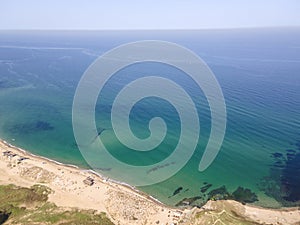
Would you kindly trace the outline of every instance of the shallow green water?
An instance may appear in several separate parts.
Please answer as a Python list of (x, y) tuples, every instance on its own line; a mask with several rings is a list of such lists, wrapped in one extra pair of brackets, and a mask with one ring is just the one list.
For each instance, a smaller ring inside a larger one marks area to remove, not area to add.
[[(110, 118), (111, 103), (122, 86), (131, 80), (146, 75), (150, 71), (157, 71), (179, 83), (193, 98), (200, 113), (201, 134), (197, 149), (191, 159), (182, 170), (173, 177), (161, 183), (139, 188), (165, 203), (174, 205), (184, 198), (200, 196), (205, 200), (209, 191), (224, 185), (231, 193), (239, 186), (249, 188), (258, 195), (258, 205), (276, 207), (286, 203), (283, 198), (299, 186), (299, 160), (292, 160), (299, 155), (300, 117), (300, 78), (299, 74), (300, 62), (299, 46), (300, 34), (299, 29), (284, 31), (274, 30), (223, 31), (163, 32), (92, 32), (82, 33), (54, 32), (50, 35), (39, 33), (2, 33), (0, 40), (0, 137), (33, 153), (65, 163), (69, 163), (89, 168), (77, 147), (72, 128), (72, 101), (78, 81), (85, 70), (101, 53), (120, 44), (135, 40), (146, 39), (159, 39), (177, 42), (193, 50), (207, 62), (218, 79), (226, 101), (228, 122), (225, 138), (219, 155), (210, 167), (204, 172), (198, 172), (198, 165), (208, 140), (210, 129), (210, 114), (207, 102), (201, 91), (183, 74), (173, 68), (153, 63), (129, 67), (115, 75), (104, 89), (96, 107), (97, 126), (106, 129), (100, 137), (112, 154), (120, 160), (135, 165), (145, 165), (160, 161), (172, 152), (177, 143), (180, 130), (178, 116), (172, 106), (159, 99), (147, 99), (136, 106), (131, 113), (131, 124), (133, 132), (142, 139), (149, 135), (148, 122), (153, 116), (161, 116), (168, 123), (168, 131), (165, 141), (156, 149), (148, 153), (132, 152), (119, 143), (111, 129)], [(284, 159), (282, 165), (278, 167), (274, 166), (278, 158), (274, 157), (273, 153), (281, 153)], [(280, 174), (286, 174), (286, 168), (296, 168), (290, 178), (280, 178)], [(201, 193), (200, 188), (204, 186), (204, 181), (212, 185), (206, 193)], [(281, 190), (266, 190), (271, 181)], [(135, 174), (122, 174), (124, 183)], [(170, 197), (178, 187), (184, 188), (180, 193)], [(286, 149), (295, 150), (289, 160)], [(297, 193), (292, 195), (295, 201), (300, 199)], [(283, 196), (275, 201), (274, 196), (279, 193)], [(286, 183), (286, 179), (293, 183), (290, 187)]]

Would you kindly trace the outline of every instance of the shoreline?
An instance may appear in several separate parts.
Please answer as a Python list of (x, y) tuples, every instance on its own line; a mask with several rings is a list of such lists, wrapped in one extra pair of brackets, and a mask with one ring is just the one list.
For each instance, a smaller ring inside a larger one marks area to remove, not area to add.
[(91, 169), (87, 169), (71, 164), (62, 163), (58, 161), (42, 156), (34, 154), (28, 151), (13, 145), (4, 140), (0, 138), (0, 142), (10, 148), (12, 148), (26, 155), (39, 159), (41, 159), (60, 166), (73, 168), (78, 170), (83, 171), (96, 176), (103, 181), (115, 184), (120, 185), (146, 197), (158, 204), (172, 208), (176, 209), (178, 208), (167, 205), (150, 195), (144, 192), (139, 190), (134, 186), (131, 185), (124, 182), (118, 181), (105, 176)]
[[(52, 192), (48, 197), (48, 201), (53, 203), (60, 207), (67, 208), (74, 208), (86, 210), (94, 210), (99, 213), (103, 211), (114, 224), (154, 224), (158, 221), (164, 224), (175, 224), (185, 215), (183, 210), (166, 205), (153, 197), (123, 182), (119, 182), (105, 177), (98, 173), (89, 169), (84, 169), (72, 164), (66, 164), (41, 156), (36, 155), (13, 145), (4, 140), (0, 139), (0, 185), (5, 185), (12, 184), (22, 187), (30, 187), (36, 184), (43, 185), (50, 188)], [(93, 180), (93, 185), (87, 185), (84, 181), (90, 176)]]
[[(39, 184), (49, 187), (52, 191), (48, 200), (61, 207), (83, 209), (90, 209), (99, 212), (105, 212), (110, 220), (116, 224), (200, 224), (208, 224), (212, 217), (216, 217), (217, 220), (223, 220), (223, 214), (229, 214), (231, 219), (237, 215), (237, 218), (258, 223), (277, 224), (300, 224), (300, 208), (296, 207), (288, 207), (277, 209), (273, 209), (252, 205), (243, 205), (238, 202), (230, 200), (216, 201), (208, 201), (202, 208), (196, 208), (182, 209), (169, 206), (149, 195), (128, 184), (110, 179), (90, 169), (84, 169), (72, 164), (66, 164), (41, 156), (36, 155), (13, 145), (4, 140), (0, 139), (0, 185), (14, 184), (17, 186), (30, 187), (35, 184)], [(85, 185), (84, 180), (90, 176), (95, 182), (91, 185)], [(231, 215), (232, 211), (236, 214)]]
[[(12, 148), (24, 154), (35, 158), (44, 160), (55, 164), (59, 166), (67, 167), (76, 169), (80, 171), (86, 172), (92, 175), (96, 176), (104, 182), (107, 182), (122, 186), (131, 190), (139, 194), (143, 195), (143, 196), (152, 200), (156, 203), (161, 205), (175, 209), (179, 209), (179, 207), (173, 206), (168, 205), (155, 198), (149, 194), (146, 193), (131, 185), (124, 182), (118, 181), (105, 176), (91, 169), (83, 168), (80, 167), (76, 165), (66, 163), (62, 163), (58, 161), (42, 156), (34, 154), (28, 151), (14, 145), (0, 138), (0, 142), (10, 148)], [(282, 207), (276, 208), (270, 207), (266, 207), (248, 203), (247, 205), (253, 207), (260, 209), (281, 210), (297, 209), (299, 207)]]

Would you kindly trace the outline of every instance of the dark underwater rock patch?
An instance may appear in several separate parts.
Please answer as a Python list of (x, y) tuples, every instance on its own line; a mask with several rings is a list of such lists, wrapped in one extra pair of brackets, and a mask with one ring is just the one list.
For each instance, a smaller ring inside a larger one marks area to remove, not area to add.
[(227, 189), (224, 184), (223, 186), (220, 187), (213, 190), (208, 193), (208, 199), (213, 200), (225, 200), (229, 198), (230, 194), (227, 190)]
[[(198, 200), (204, 199), (200, 196), (194, 196), (196, 197), (186, 198), (183, 199), (175, 205), (175, 206), (179, 207), (177, 206), (181, 207), (180, 206), (182, 207), (183, 206), (198, 206), (197, 204), (193, 204)], [(205, 203), (204, 200), (202, 205), (206, 204)]]
[(298, 141), (295, 145), (296, 145), (296, 149), (287, 149), (285, 153), (274, 153), (270, 156), (275, 160), (273, 164), (270, 168), (270, 175), (263, 178), (259, 184), (259, 188), (267, 195), (275, 199), (284, 206), (300, 206), (300, 146)]
[(287, 152), (292, 153), (296, 153), (296, 150), (290, 149), (288, 149)]
[(285, 166), (282, 173), (281, 182), (284, 189), (287, 193), (287, 195), (283, 198), (288, 201), (295, 202), (300, 201), (300, 153), (297, 154), (292, 156), (289, 156)]
[(54, 128), (50, 123), (43, 121), (35, 121), (37, 122), (29, 123), (23, 123), (17, 124), (13, 126), (9, 129), (11, 133), (16, 134), (27, 134), (44, 131), (49, 131), (54, 129)]
[(283, 154), (281, 153), (276, 153), (278, 152), (274, 153), (271, 155), (275, 158), (282, 158), (283, 156)]
[(174, 196), (180, 193), (183, 189), (183, 187), (178, 187), (173, 193), (173, 195), (169, 196), (169, 198)]
[(55, 128), (51, 126), (50, 123), (42, 121), (37, 121), (35, 125), (35, 129), (40, 130), (52, 130)]
[(252, 203), (258, 201), (258, 198), (256, 194), (249, 189), (247, 188), (239, 187), (231, 194), (232, 199), (243, 203)]
[(200, 192), (203, 193), (204, 193), (213, 185), (211, 184), (207, 184), (205, 185), (200, 188)]
[(258, 201), (258, 198), (256, 194), (250, 190), (250, 189), (239, 186), (234, 192), (230, 193), (229, 193), (227, 189), (224, 185), (219, 188), (213, 190), (208, 193), (208, 198), (211, 200), (234, 200), (243, 203), (252, 203)]
[[(238, 187), (234, 192), (230, 193), (227, 189), (225, 185), (221, 186), (221, 187), (211, 190), (207, 195), (201, 192), (200, 195), (188, 198), (184, 198), (175, 205), (181, 207), (193, 206), (200, 207), (204, 205), (208, 200), (235, 200), (240, 202), (244, 204), (247, 203), (252, 203), (258, 201), (258, 198), (256, 194), (249, 189), (248, 188)], [(210, 184), (205, 184), (208, 185)]]

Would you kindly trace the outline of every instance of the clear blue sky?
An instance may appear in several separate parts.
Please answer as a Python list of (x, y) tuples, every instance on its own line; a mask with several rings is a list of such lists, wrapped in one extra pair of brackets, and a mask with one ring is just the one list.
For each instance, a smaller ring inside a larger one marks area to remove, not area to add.
[(220, 28), (257, 27), (276, 26), (300, 26), (300, 0), (154, 0), (150, 1), (142, 0), (74, 0), (0, 0), (0, 29), (187, 29)]

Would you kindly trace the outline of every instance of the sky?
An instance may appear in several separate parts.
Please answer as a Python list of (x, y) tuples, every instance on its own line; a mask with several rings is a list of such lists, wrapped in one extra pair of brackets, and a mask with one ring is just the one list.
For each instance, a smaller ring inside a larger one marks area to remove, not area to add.
[(198, 29), (231, 28), (260, 27), (300, 26), (300, 0), (151, 0), (75, 0), (0, 0), (0, 29), (60, 29), (64, 30), (83, 29), (147, 29)]

